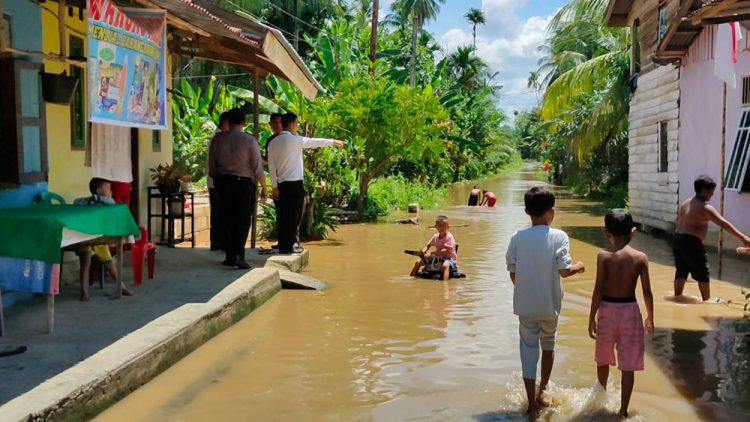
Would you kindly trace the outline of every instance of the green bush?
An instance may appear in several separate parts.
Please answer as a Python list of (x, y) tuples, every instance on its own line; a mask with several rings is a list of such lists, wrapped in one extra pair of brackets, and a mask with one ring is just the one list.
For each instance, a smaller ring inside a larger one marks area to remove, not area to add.
[(260, 203), (261, 212), (258, 218), (259, 222), (259, 234), (261, 238), (268, 240), (277, 239), (276, 211), (274, 206), (271, 206), (264, 203)]
[[(406, 210), (409, 204), (418, 203), (422, 209), (435, 208), (441, 204), (445, 195), (446, 189), (433, 187), (427, 184), (407, 180), (401, 176), (389, 176), (373, 180), (370, 185), (363, 212), (363, 220), (373, 220), (386, 215), (394, 209)], [(358, 193), (354, 192), (350, 200), (350, 205), (355, 205)]]

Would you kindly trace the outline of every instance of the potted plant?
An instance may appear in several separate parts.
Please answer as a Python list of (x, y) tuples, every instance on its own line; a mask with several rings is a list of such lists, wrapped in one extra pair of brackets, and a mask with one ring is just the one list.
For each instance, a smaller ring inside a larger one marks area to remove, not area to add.
[(180, 192), (183, 183), (190, 183), (190, 177), (175, 164), (165, 164), (161, 164), (154, 168), (150, 169), (151, 175), (151, 179), (162, 194), (175, 194)]

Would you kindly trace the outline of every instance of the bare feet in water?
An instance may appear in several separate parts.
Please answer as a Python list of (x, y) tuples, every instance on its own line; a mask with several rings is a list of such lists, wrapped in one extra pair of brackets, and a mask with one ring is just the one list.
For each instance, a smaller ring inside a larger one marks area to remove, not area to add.
[(528, 421), (535, 421), (537, 420), (539, 415), (538, 411), (538, 407), (535, 405), (530, 405), (526, 413)]
[(536, 402), (538, 406), (543, 408), (550, 407), (551, 404), (549, 400), (545, 397), (544, 398), (545, 394), (546, 388), (544, 389), (540, 388), (537, 394), (536, 398)]
[(85, 302), (90, 300), (88, 293), (82, 292), (79, 300)]
[(121, 291), (123, 296), (133, 296), (133, 292), (128, 289), (124, 287), (123, 286)]

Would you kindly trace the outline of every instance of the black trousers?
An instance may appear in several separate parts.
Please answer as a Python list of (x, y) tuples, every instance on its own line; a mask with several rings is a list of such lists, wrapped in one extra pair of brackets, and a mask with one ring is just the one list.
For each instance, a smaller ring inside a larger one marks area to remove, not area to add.
[(210, 216), (210, 250), (225, 250), (225, 230), (223, 222), (224, 220), (221, 209), (221, 203), (219, 195), (216, 188), (209, 188)]
[(226, 259), (230, 263), (235, 263), (239, 260), (245, 260), (245, 247), (252, 221), (252, 212), (256, 199), (256, 182), (249, 178), (245, 178), (228, 175), (218, 175), (214, 181), (221, 204), (221, 215), (223, 219)]
[(277, 228), (280, 253), (292, 253), (298, 230), (302, 217), (304, 202), (304, 188), (303, 181), (298, 181), (283, 182), (278, 184), (279, 194), (279, 199), (277, 202)]

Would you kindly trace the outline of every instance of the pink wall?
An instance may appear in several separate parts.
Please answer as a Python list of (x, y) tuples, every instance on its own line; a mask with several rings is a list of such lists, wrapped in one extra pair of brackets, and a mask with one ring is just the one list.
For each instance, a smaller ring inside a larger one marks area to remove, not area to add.
[[(691, 46), (688, 56), (680, 68), (680, 116), (679, 143), (679, 197), (681, 202), (693, 194), (692, 182), (695, 177), (701, 174), (707, 174), (719, 182), (721, 173), (722, 95), (722, 81), (713, 75), (713, 28), (706, 28)], [(750, 53), (747, 49), (740, 54), (740, 59), (735, 68), (738, 83), (736, 89), (727, 88), (727, 112), (726, 161), (728, 161), (733, 147), (741, 111), (741, 95), (742, 77), (750, 76)], [(725, 216), (746, 233), (750, 232), (750, 193), (727, 192), (725, 198)], [(719, 209), (719, 191), (711, 202)], [(745, 39), (750, 38), (746, 32)]]

